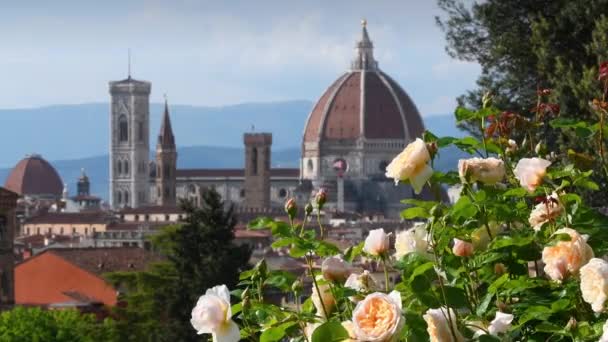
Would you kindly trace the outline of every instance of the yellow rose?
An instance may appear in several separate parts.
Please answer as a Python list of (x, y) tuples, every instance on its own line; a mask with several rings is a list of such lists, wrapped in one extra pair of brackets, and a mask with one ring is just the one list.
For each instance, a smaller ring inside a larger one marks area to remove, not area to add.
[(545, 264), (544, 271), (552, 279), (560, 282), (569, 275), (576, 275), (581, 267), (587, 263), (593, 256), (593, 251), (590, 246), (586, 243), (586, 238), (582, 236), (576, 231), (570, 228), (563, 228), (556, 231), (555, 234), (567, 234), (571, 237), (569, 241), (559, 241), (553, 246), (545, 247), (542, 252), (542, 260)]
[(431, 167), (427, 164), (431, 159), (429, 152), (424, 141), (418, 138), (414, 142), (410, 143), (400, 154), (396, 156), (386, 168), (386, 177), (394, 179), (396, 184), (401, 180), (405, 180), (409, 179), (410, 183), (416, 194), (420, 193), (424, 185), (432, 175), (433, 171)]
[(505, 175), (505, 170), (504, 163), (502, 160), (495, 158), (472, 158), (468, 159), (460, 159), (458, 165), (459, 175), (463, 183), (480, 181), (485, 184), (494, 184), (502, 181)]
[(394, 255), (396, 259), (400, 259), (404, 256), (410, 253), (416, 252), (423, 255), (427, 254), (428, 245), (427, 238), (427, 233), (425, 227), (417, 227), (397, 233), (395, 240), (395, 247), (396, 251), (395, 255)]
[(365, 299), (358, 303), (353, 312), (353, 326), (355, 334), (358, 340), (374, 342), (386, 342), (398, 339), (400, 331), (404, 323), (404, 318), (402, 314), (402, 306), (400, 293), (396, 291), (392, 291), (389, 295), (378, 292), (368, 295)]
[(543, 179), (546, 174), (546, 168), (551, 165), (550, 161), (540, 158), (522, 158), (517, 164), (514, 170), (514, 175), (519, 181), (521, 186), (528, 190), (530, 192), (534, 192), (537, 187), (542, 183)]
[[(442, 308), (436, 309), (428, 309), (423, 317), (427, 324), (427, 331), (430, 337), (430, 342), (463, 342), (464, 339), (460, 332), (457, 330), (456, 317), (452, 309)], [(448, 311), (449, 313), (449, 317), (452, 322), (452, 329), (450, 329), (450, 325), (448, 319)], [(454, 334), (451, 333), (453, 329)]]
[(593, 311), (598, 312), (598, 313), (604, 311), (604, 304), (608, 297), (608, 262), (598, 258), (593, 258), (584, 266), (580, 270), (580, 286), (583, 299), (592, 306)]

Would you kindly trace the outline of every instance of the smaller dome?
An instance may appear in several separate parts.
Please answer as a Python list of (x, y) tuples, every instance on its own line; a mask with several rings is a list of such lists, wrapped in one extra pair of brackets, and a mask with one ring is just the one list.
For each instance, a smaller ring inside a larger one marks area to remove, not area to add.
[(17, 163), (10, 173), (6, 180), (4, 187), (21, 195), (40, 196), (61, 197), (64, 187), (61, 179), (55, 168), (51, 165), (39, 155), (29, 155)]

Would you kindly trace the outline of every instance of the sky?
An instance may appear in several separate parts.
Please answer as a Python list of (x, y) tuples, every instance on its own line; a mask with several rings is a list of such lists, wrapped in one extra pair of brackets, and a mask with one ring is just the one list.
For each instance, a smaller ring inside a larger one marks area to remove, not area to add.
[(424, 116), (453, 113), (456, 97), (474, 86), (479, 72), (479, 65), (451, 59), (445, 52), (445, 40), (433, 17), (442, 14), (433, 0), (308, 0), (304, 1), (268, 0), (112, 0), (96, 1), (68, 0), (38, 1), (30, 0), (18, 1), (0, 0), (0, 76), (0, 108), (24, 108), (50, 105), (109, 101), (108, 81), (122, 79), (127, 76), (130, 49), (132, 77), (152, 82), (151, 102), (161, 102), (165, 92), (172, 104), (219, 106), (250, 102), (266, 102), (302, 99), (315, 101), (342, 72), (347, 70), (354, 55), (354, 44), (361, 34), (361, 19), (365, 17), (380, 68), (397, 80), (410, 95)]

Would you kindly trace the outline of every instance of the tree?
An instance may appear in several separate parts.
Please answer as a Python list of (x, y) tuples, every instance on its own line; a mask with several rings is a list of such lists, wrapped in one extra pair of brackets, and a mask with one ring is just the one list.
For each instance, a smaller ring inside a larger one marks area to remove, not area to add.
[(154, 265), (149, 271), (132, 273), (117, 273), (109, 276), (114, 282), (125, 284), (129, 290), (125, 296), (126, 306), (116, 310), (123, 319), (119, 322), (123, 328), (123, 339), (137, 341), (201, 341), (190, 324), (191, 312), (198, 298), (207, 289), (219, 284), (224, 284), (233, 289), (238, 280), (238, 274), (247, 267), (251, 252), (249, 246), (235, 246), (233, 230), (237, 222), (232, 206), (226, 207), (219, 194), (214, 189), (204, 193), (201, 207), (195, 207), (191, 201), (182, 202), (181, 206), (186, 214), (185, 223), (166, 227), (160, 233), (152, 238), (152, 246), (167, 257), (167, 261)]
[[(593, 99), (604, 100), (606, 95), (605, 81), (600, 82), (598, 76), (600, 63), (608, 59), (608, 19), (605, 15), (608, 10), (608, 0), (489, 0), (468, 5), (459, 0), (437, 0), (445, 15), (435, 19), (445, 34), (447, 42), (446, 50), (450, 56), (461, 60), (478, 62), (482, 69), (475, 88), (458, 98), (459, 105), (474, 109), (481, 108), (483, 93), (492, 92), (494, 105), (502, 110), (517, 113), (525, 117), (536, 115), (539, 99), (551, 105), (551, 114), (544, 119), (544, 127), (535, 131), (537, 136), (528, 138), (528, 149), (539, 141), (558, 153), (558, 158), (575, 162), (592, 159), (598, 156), (606, 160), (603, 138), (606, 134), (597, 133), (604, 130), (578, 127), (565, 127), (552, 122), (556, 117), (584, 121), (581, 125), (596, 127), (601, 120), (598, 112), (588, 103)], [(597, 165), (607, 165), (603, 162), (593, 164), (594, 180), (601, 186), (608, 185), (608, 170)], [(595, 205), (605, 204), (606, 195), (599, 193), (583, 193)], [(463, 124), (468, 131), (477, 136), (481, 134), (479, 127)], [(520, 144), (523, 139), (522, 131), (515, 130), (512, 135)], [(539, 95), (543, 89), (550, 89), (549, 95)]]
[(98, 322), (93, 314), (82, 314), (76, 310), (43, 310), (39, 308), (16, 307), (11, 310), (0, 313), (0, 340), (7, 341), (118, 341), (117, 329), (113, 320), (107, 319), (102, 322)]

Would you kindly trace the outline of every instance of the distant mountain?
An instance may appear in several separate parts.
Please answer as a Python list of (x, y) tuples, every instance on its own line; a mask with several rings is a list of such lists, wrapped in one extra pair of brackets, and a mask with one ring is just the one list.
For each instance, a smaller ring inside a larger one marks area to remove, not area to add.
[[(2, 149), (0, 156), (0, 183), (2, 185), (11, 168), (27, 153), (40, 153), (56, 168), (73, 194), (81, 168), (85, 168), (92, 182), (92, 192), (107, 199), (109, 174), (108, 169), (108, 104), (61, 105), (29, 109), (0, 110), (0, 127), (11, 127), (0, 134), (0, 145)], [(306, 119), (313, 103), (309, 101), (290, 101), (273, 103), (253, 103), (222, 107), (201, 107), (178, 105), (170, 106), (172, 122), (178, 148), (178, 168), (230, 168), (243, 167), (242, 133), (253, 130), (273, 133), (273, 154), (272, 159), (274, 167), (298, 167), (300, 155), (299, 145)], [(457, 129), (453, 115), (424, 117), (426, 127), (439, 136), (464, 136), (462, 132)], [(160, 117), (163, 105), (151, 103), (151, 148), (155, 147), (155, 138), (160, 125)], [(456, 149), (444, 152), (437, 164), (438, 169), (449, 169), (462, 154)]]
[[(0, 135), (0, 167), (13, 167), (25, 154), (36, 153), (40, 154), (47, 160), (79, 159), (108, 153), (109, 141), (108, 137), (109, 105), (102, 103), (90, 103), (73, 105), (59, 105), (28, 109), (8, 109), (0, 110), (0, 125), (3, 129)], [(273, 133), (273, 149), (291, 148), (299, 145), (306, 119), (313, 105), (309, 100), (266, 103), (250, 103), (220, 107), (208, 107), (181, 105), (170, 105), (172, 123), (178, 146), (215, 146), (242, 147), (242, 133), (253, 130)], [(426, 126), (439, 135), (459, 135), (452, 115), (425, 117)], [(151, 148), (154, 148), (155, 139), (160, 127), (160, 120), (163, 104), (154, 103), (150, 105), (151, 119)]]

